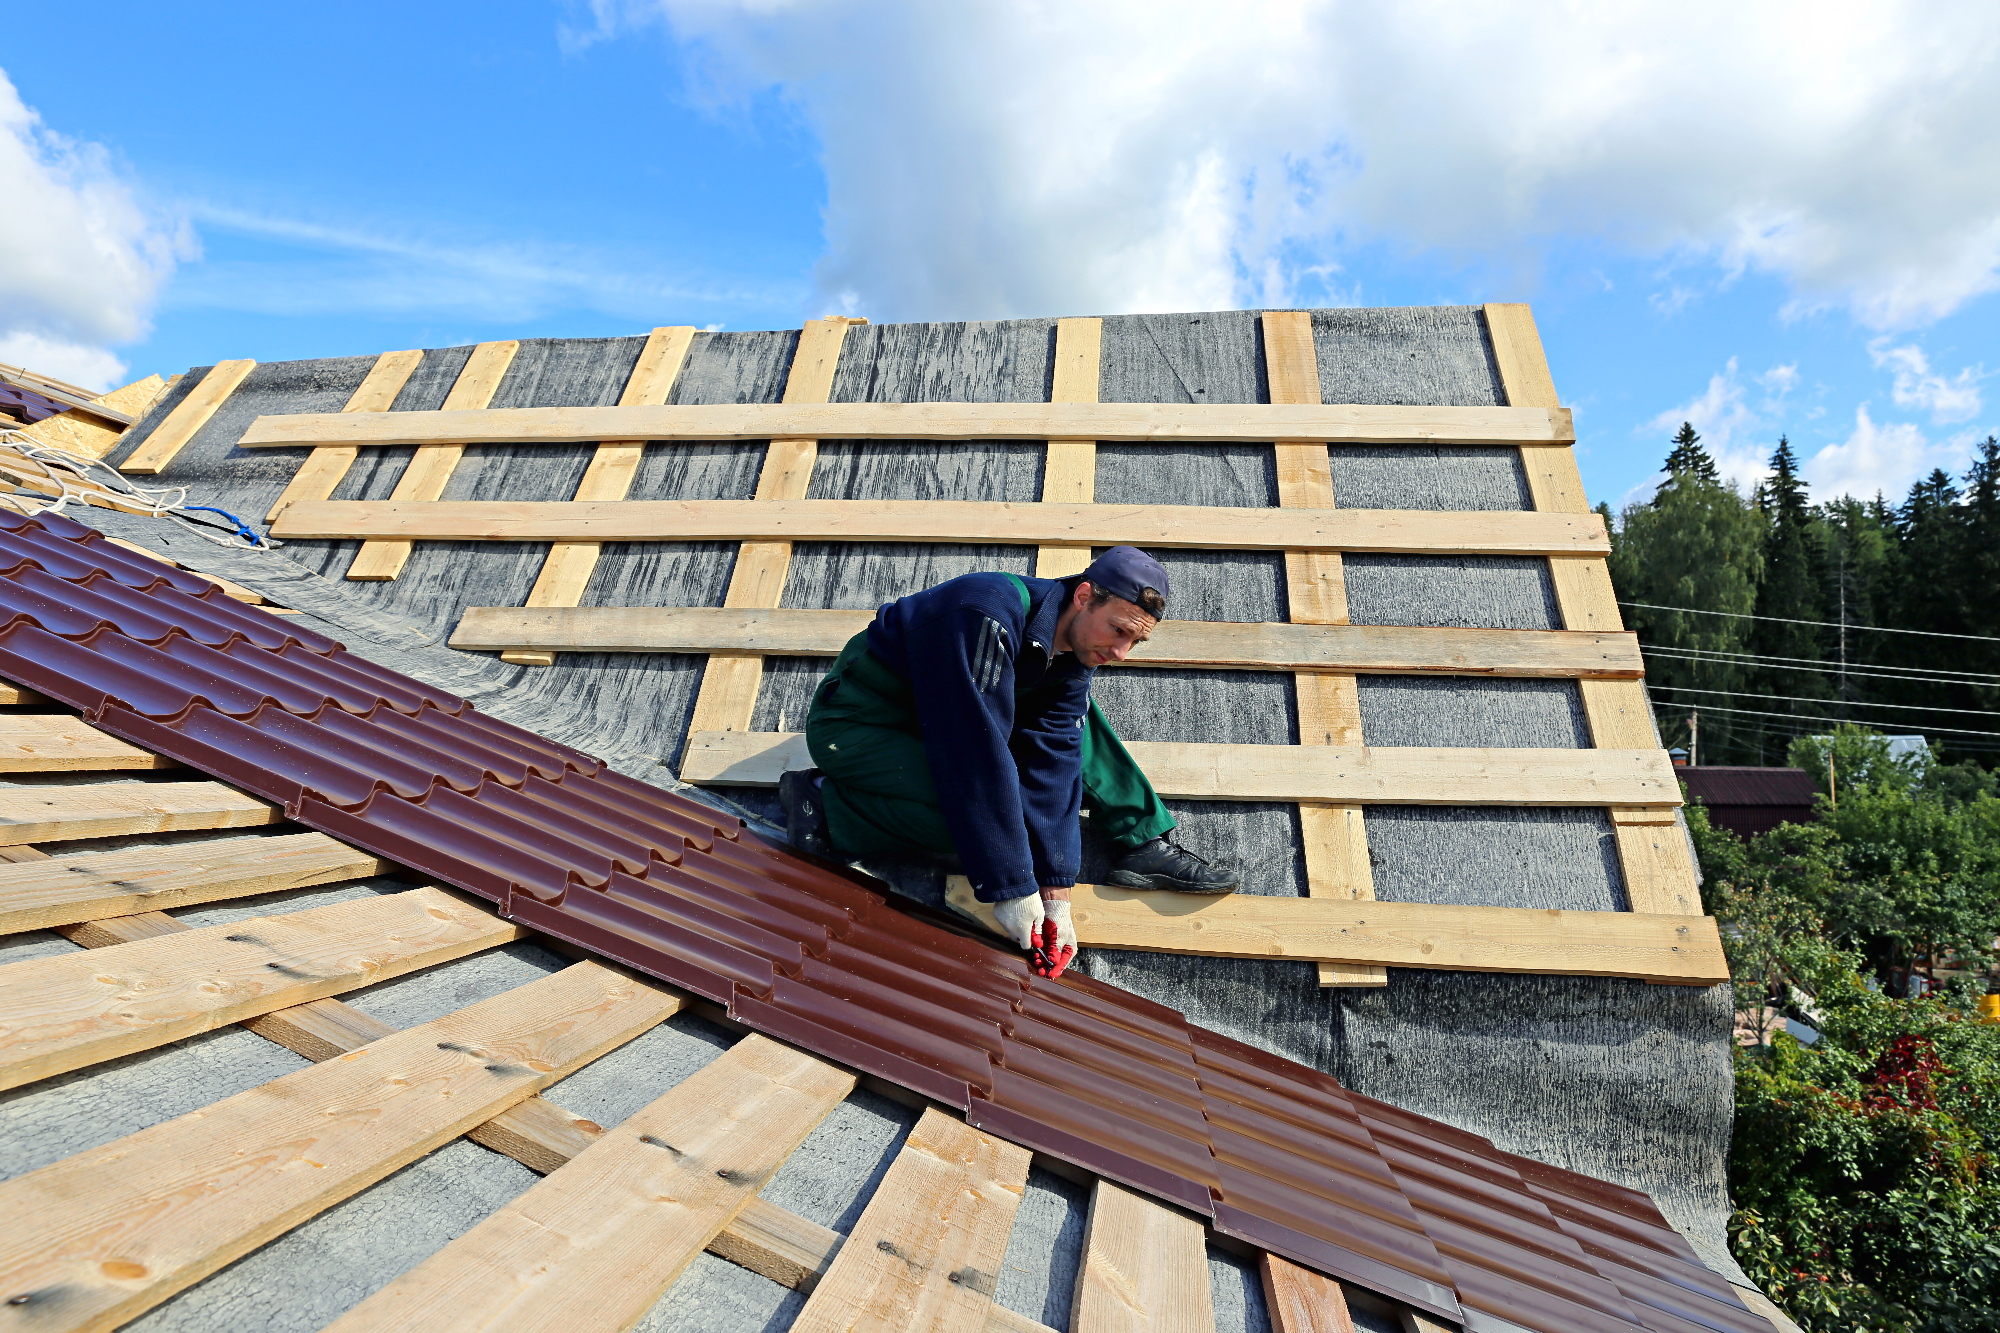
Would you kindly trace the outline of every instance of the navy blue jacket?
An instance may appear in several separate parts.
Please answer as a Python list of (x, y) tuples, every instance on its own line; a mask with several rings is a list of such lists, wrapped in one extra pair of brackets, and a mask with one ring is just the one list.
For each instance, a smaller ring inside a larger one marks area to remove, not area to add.
[[(1070, 654), (1053, 653), (1057, 619), (1075, 583), (977, 572), (883, 605), (868, 630), (869, 652), (909, 684), (943, 815), (978, 899), (989, 903), (1075, 883), (1080, 864), (1081, 747), (1093, 672)], [(1029, 604), (1024, 610), (1021, 585), (1028, 588)]]

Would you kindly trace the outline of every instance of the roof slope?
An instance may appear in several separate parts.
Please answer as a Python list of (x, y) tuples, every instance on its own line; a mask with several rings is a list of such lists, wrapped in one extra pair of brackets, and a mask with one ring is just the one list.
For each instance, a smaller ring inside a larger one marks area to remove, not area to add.
[(0, 673), (81, 709), (94, 726), (284, 804), (288, 817), (495, 901), (507, 916), (725, 1004), (732, 1018), (966, 1111), (967, 1122), (1212, 1216), (1217, 1229), (1476, 1329), (1761, 1329), (1643, 1195), (1499, 1152), (1489, 1142), (1344, 1090), (1334, 1079), (1189, 1024), (1176, 1012), (1088, 979), (1036, 979), (1016, 955), (895, 906), (848, 873), (806, 861), (699, 805), (622, 776), (596, 759), (485, 716), (458, 697), (359, 658), (328, 638), (238, 606), (212, 585), (120, 551), (95, 531), (56, 516), (30, 520), (0, 513)]

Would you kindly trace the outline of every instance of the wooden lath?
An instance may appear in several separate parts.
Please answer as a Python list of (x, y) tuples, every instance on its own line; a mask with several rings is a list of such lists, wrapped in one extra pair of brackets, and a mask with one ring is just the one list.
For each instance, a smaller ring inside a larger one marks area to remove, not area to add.
[(750, 500), (630, 501), (348, 501), (293, 504), (272, 525), (273, 535), (286, 538), (500, 541), (601, 541), (890, 542), (1092, 546), (1131, 544), (1165, 549), (1349, 551), (1392, 554), (1553, 556), (1607, 554), (1610, 544), (1600, 516), (1500, 511), (1465, 512), (1052, 504), (966, 501), (898, 501), (771, 498)]
[[(1420, 674), (1545, 678), (1638, 678), (1644, 670), (1635, 635), (1558, 631), (1377, 626), (1291, 622), (1253, 623), (1170, 620), (1160, 623), (1124, 665), (1377, 674)], [(647, 607), (537, 608), (469, 607), (452, 634), (450, 647), (489, 652), (517, 647), (553, 651), (710, 653), (732, 652), (831, 657), (875, 616), (873, 610)]]
[[(445, 399), (445, 411), (484, 409), (499, 387), (520, 345), (512, 340), (479, 344), (472, 352)], [(461, 443), (419, 445), (393, 489), (391, 500), (411, 503), (435, 502), (441, 497), (465, 449)], [(351, 563), (347, 575), (350, 580), (390, 581), (398, 576), (415, 548), (410, 540), (366, 541)], [(358, 420), (363, 414), (355, 413), (347, 414)]]
[(1563, 444), (1574, 439), (1568, 410), (1557, 407), (1528, 408), (1243, 404), (1142, 404), (1060, 400), (1048, 403), (829, 403), (800, 399), (768, 404), (532, 408), (385, 413), (306, 413), (258, 417), (238, 441), (240, 447), (571, 444), (618, 438), (668, 442), (762, 441), (776, 438), (968, 441), (1068, 439), (1154, 443), (1266, 443), (1278, 438), (1360, 444)]
[[(691, 325), (654, 328), (649, 336), (621, 395), (620, 404), (630, 406), (665, 403), (686, 359), (695, 331)], [(591, 542), (553, 543), (525, 606), (532, 608), (575, 607), (579, 603), (601, 554), (602, 544)], [(617, 501), (626, 498), (643, 456), (643, 442), (626, 440), (599, 443), (573, 498), (582, 501)], [(502, 659), (514, 665), (553, 666), (556, 655), (546, 651), (517, 650), (502, 653)]]
[[(1081, 883), (1073, 888), (1073, 915), (1080, 948), (1102, 947), (1206, 956), (1296, 960), (1457, 971), (1624, 977), (1658, 983), (1709, 986), (1730, 980), (1715, 919), (1678, 915), (1458, 906), (1235, 894), (1213, 897)], [(948, 880), (947, 899), (955, 908), (999, 934), (990, 905), (975, 901), (968, 881), (955, 875)]]
[[(1302, 801), (1298, 808), (1308, 895), (1367, 902), (1375, 897), (1361, 806)], [(1364, 745), (1356, 675), (1348, 673), (1298, 672), (1293, 676), (1299, 741), (1303, 746)], [(1318, 404), (1322, 395), (1310, 315), (1304, 312), (1265, 312), (1260, 318), (1271, 401), (1275, 403)], [(1317, 626), (1345, 626), (1349, 619), (1342, 556), (1335, 551), (1287, 550), (1284, 556), (1290, 621)], [(1330, 510), (1336, 507), (1327, 441), (1283, 440), (1274, 444), (1280, 507)], [(1321, 986), (1386, 986), (1386, 968), (1320, 963), (1316, 969)]]
[[(1684, 832), (1613, 811), (1613, 826), (1629, 904), (1636, 911), (1673, 911), (1701, 915), (1697, 879)], [(1502, 383), (1511, 406), (1551, 408), (1558, 400), (1531, 309), (1526, 304), (1489, 304), (1484, 311)], [(1613, 749), (1660, 749), (1643, 686), (1638, 680), (1581, 680), (1578, 687), (1595, 746)], [(1617, 632), (1624, 628), (1606, 563), (1602, 554), (1551, 555), (1551, 576), (1566, 629)], [(1590, 512), (1572, 449), (1523, 445), (1521, 454), (1533, 504), (1538, 512), (1580, 514)]]
[[(758, 653), (710, 653), (692, 713), (691, 730), (748, 731), (762, 680), (763, 658)], [(779, 607), (792, 556), (792, 541), (782, 534), (736, 534), (745, 538), (737, 553), (723, 605), (730, 609)], [(866, 320), (837, 318), (809, 322), (802, 328), (783, 395), (788, 404), (824, 403), (831, 394), (833, 379), (848, 327)], [(817, 457), (818, 439), (806, 437), (777, 437), (770, 439), (752, 506), (804, 503)]]
[[(1125, 746), (1162, 796), (1179, 799), (1415, 805), (1670, 808), (1681, 803), (1678, 783), (1664, 751), (1534, 748), (1306, 746), (1134, 741)], [(803, 733), (706, 731), (691, 734), (680, 775), (687, 782), (727, 786), (773, 786), (782, 772), (811, 767)]]

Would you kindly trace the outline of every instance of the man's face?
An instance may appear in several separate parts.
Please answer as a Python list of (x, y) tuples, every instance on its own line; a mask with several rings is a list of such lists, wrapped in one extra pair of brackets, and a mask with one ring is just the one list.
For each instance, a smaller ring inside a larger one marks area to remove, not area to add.
[(1069, 627), (1070, 648), (1084, 665), (1094, 668), (1124, 660), (1135, 646), (1146, 641), (1157, 620), (1134, 603), (1114, 596), (1098, 606), (1091, 606), (1092, 586), (1086, 582), (1078, 586), (1074, 595), (1076, 612)]

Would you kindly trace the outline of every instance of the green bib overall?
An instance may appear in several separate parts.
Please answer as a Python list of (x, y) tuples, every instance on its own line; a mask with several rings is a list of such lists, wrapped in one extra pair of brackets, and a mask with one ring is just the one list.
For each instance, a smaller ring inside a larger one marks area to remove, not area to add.
[[(915, 850), (939, 854), (956, 851), (945, 824), (922, 739), (911, 687), (868, 651), (866, 630), (851, 638), (816, 691), (805, 728), (813, 763), (826, 775), (821, 789), (833, 844), (848, 856), (891, 855)], [(1090, 811), (1092, 827), (1121, 847), (1135, 847), (1172, 829), (1176, 822), (1092, 700), (1081, 742), (1083, 802)], [(1025, 608), (1029, 595), (1025, 584), (1016, 579)]]

